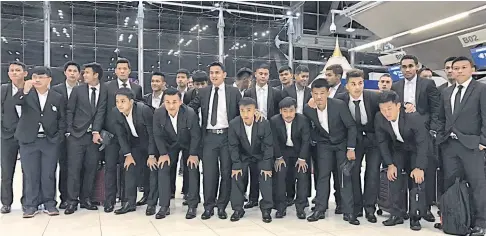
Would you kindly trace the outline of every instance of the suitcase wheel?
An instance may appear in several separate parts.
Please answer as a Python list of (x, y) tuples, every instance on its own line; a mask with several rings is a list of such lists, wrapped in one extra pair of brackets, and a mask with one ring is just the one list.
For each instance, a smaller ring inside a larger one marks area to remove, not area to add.
[(383, 213), (384, 212), (380, 209), (378, 209), (376, 213), (377, 213), (377, 215), (381, 216)]

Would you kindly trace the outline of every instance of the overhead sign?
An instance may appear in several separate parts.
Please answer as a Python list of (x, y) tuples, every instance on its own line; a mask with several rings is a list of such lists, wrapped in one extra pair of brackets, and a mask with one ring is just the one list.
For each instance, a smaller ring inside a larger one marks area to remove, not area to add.
[(398, 63), (406, 53), (404, 51), (400, 51), (395, 53), (382, 56), (381, 56), (378, 58), (382, 64), (383, 65), (389, 65)]
[(477, 31), (459, 36), (458, 37), (464, 48), (465, 47), (469, 47), (473, 46), (486, 42), (486, 29), (482, 29), (482, 30)]
[(393, 81), (397, 81), (403, 79), (404, 79), (404, 77), (402, 73), (399, 65), (397, 66), (393, 66), (388, 68), (389, 73)]
[(472, 58), (474, 61), (475, 65), (479, 68), (486, 68), (486, 46), (485, 46), (478, 48), (474, 48), (470, 50), (471, 52)]

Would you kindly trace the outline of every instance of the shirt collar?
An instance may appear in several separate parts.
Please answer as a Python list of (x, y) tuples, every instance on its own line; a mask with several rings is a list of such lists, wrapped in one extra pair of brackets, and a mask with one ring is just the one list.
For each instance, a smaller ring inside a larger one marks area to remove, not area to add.
[(363, 92), (358, 99), (354, 99), (350, 94), (349, 98), (350, 96), (350, 101), (363, 101)]
[(415, 84), (417, 80), (417, 75), (416, 75), (409, 81), (407, 80), (408, 83), (412, 83)]
[(70, 86), (69, 83), (66, 82), (66, 86), (68, 89), (72, 89), (76, 86), (80, 84), (77, 82), (76, 83), (74, 86)]
[[(118, 78), (117, 79), (117, 80), (119, 87), (122, 87), (124, 82), (122, 81)], [(126, 83), (128, 88), (129, 86), (130, 88), (130, 82), (128, 79)]]
[(41, 93), (37, 91), (38, 95), (41, 96), (47, 96), (49, 92), (49, 90), (48, 90), (43, 94), (41, 94)]
[(268, 90), (268, 84), (266, 84), (262, 87), (258, 86), (259, 85), (255, 86), (258, 88), (256, 89), (261, 89)]
[[(462, 85), (464, 90), (467, 89), (467, 88), (471, 82), (472, 81), (472, 77), (470, 77), (470, 78), (461, 84), (460, 85)], [(456, 85), (459, 85), (457, 82), (456, 81)]]
[(152, 97), (157, 99), (161, 99), (163, 95), (163, 92), (161, 92), (160, 95), (155, 97), (154, 95), (153, 97), (154, 93), (153, 95), (152, 93)]
[(243, 123), (246, 128), (252, 128), (253, 125), (255, 121), (254, 120), (252, 124), (248, 126), (249, 125), (245, 125), (247, 124), (242, 120)]
[(179, 110), (173, 118), (170, 114), (168, 114), (171, 119), (177, 119), (178, 115)]
[(217, 87), (219, 88), (219, 91), (224, 91), (225, 90), (225, 86), (224, 82), (218, 86), (213, 85), (213, 89)]
[(89, 88), (93, 88), (93, 87), (97, 89), (99, 92), (100, 87), (100, 83), (99, 82), (96, 86), (88, 85)]
[(296, 83), (295, 84), (294, 82), (295, 86), (297, 92), (301, 92), (305, 91), (305, 87), (304, 87), (301, 89), (299, 89)]
[(341, 82), (332, 87), (334, 90), (337, 90), (341, 84)]

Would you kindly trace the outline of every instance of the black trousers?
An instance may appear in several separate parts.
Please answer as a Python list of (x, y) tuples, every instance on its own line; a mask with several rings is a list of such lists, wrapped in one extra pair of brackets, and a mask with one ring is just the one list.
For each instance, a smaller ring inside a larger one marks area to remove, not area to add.
[[(380, 175), (381, 157), (378, 147), (374, 145), (374, 135), (370, 134), (369, 136), (361, 136), (358, 140), (355, 151), (356, 159), (352, 174), (354, 203), (354, 213), (362, 212), (364, 208), (367, 213), (374, 213), (379, 191)], [(364, 181), (364, 193), (362, 189), (361, 174), (361, 167), (364, 156), (366, 156), (366, 165)]]
[(19, 152), (19, 145), (17, 140), (13, 137), (9, 139), (1, 139), (1, 201), (2, 205), (12, 205), (13, 201), (13, 179), (17, 162), (17, 156)]
[[(332, 170), (336, 166), (340, 166), (347, 160), (346, 153), (346, 144), (333, 145), (322, 143), (317, 143), (317, 156), (316, 161), (318, 169), (316, 187), (316, 210), (325, 212), (328, 208), (328, 204), (330, 192), (330, 178)], [(349, 214), (353, 213), (354, 200), (353, 199), (353, 189), (351, 177), (345, 176), (340, 168), (338, 168), (338, 175), (337, 182), (340, 188), (340, 197), (338, 196), (336, 200), (340, 198), (340, 201), (343, 213), (347, 213)]]
[(430, 136), (428, 136), (428, 140), (427, 141), (429, 145), (428, 154), (428, 163), (427, 168), (425, 174), (425, 179), (428, 184), (426, 189), (425, 187), (426, 199), (426, 203), (428, 207), (429, 211), (433, 204), (436, 200), (437, 184), (436, 177), (436, 173), (438, 166), (438, 156), (436, 144), (434, 139)]
[[(294, 200), (296, 196), (296, 186), (297, 174), (297, 170), (298, 169), (294, 168), (297, 161), (297, 158), (293, 157), (289, 157), (288, 160), (285, 160), (287, 165), (286, 177), (285, 181), (286, 187), (286, 199), (290, 200)], [(309, 191), (308, 186), (306, 189), (307, 193)], [(308, 180), (304, 181), (309, 185)], [(308, 178), (307, 176), (304, 177)], [(310, 164), (309, 162), (308, 165)]]
[(181, 159), (181, 166), (183, 174), (183, 181), (182, 192), (185, 196), (186, 195), (188, 194), (189, 182), (189, 167), (187, 167), (188, 155), (184, 155), (184, 152)]
[(478, 149), (471, 150), (462, 145), (459, 140), (453, 140), (449, 138), (445, 143), (441, 144), (443, 162), (445, 189), (449, 188), (455, 181), (455, 179), (459, 177), (469, 182), (472, 192), (473, 208), (472, 210), (475, 216), (473, 220), (473, 226), (486, 227), (486, 188), (485, 165), (485, 152)]
[[(105, 206), (110, 205), (114, 205), (116, 201), (117, 187), (117, 170), (118, 166), (117, 165), (122, 159), (124, 160), (120, 154), (120, 147), (115, 136), (111, 142), (111, 144), (106, 146), (105, 151)], [(123, 168), (123, 162), (121, 162), (121, 168)]]
[[(289, 157), (283, 156), (286, 166), (281, 165), (281, 170), (275, 172), (274, 185), (274, 196), (275, 205), (277, 210), (284, 210), (287, 208), (287, 204), (286, 200), (290, 198), (288, 192), (289, 181), (292, 182), (294, 187), (297, 179), (297, 197), (295, 203), (296, 209), (301, 210), (305, 208), (308, 203), (308, 194), (309, 188), (308, 177), (310, 170), (309, 168), (306, 173), (301, 172), (303, 171), (298, 172), (298, 167), (294, 166), (298, 158), (296, 157)], [(293, 177), (288, 177), (293, 175)], [(294, 193), (295, 195), (295, 188)]]
[(151, 172), (149, 167), (145, 164), (144, 166), (140, 168), (141, 172), (140, 174), (144, 177), (142, 178), (141, 179), (140, 184), (143, 188), (143, 196), (147, 198), (150, 192), (150, 186), (151, 188), (150, 182)]
[(56, 173), (58, 158), (57, 159), (58, 149), (58, 144), (52, 143), (45, 138), (38, 138), (32, 143), (26, 144), (20, 143), (20, 152), (22, 169), (24, 174), (24, 200), (23, 205), (28, 209), (33, 209), (37, 210), (38, 205), (43, 204), (47, 208), (57, 206), (56, 197)]
[[(333, 165), (331, 172), (332, 172), (333, 180), (334, 195), (337, 207), (341, 205), (340, 188), (338, 177), (338, 167), (336, 164), (334, 167)], [(317, 156), (318, 158), (317, 150), (318, 152), (317, 145), (312, 145), (311, 148), (312, 164), (314, 172), (313, 176), (314, 180), (314, 187), (317, 192), (317, 185), (319, 169), (317, 162)], [(309, 185), (311, 181), (311, 179), (310, 174), (308, 178), (309, 180)], [(311, 190), (309, 187), (309, 198), (311, 195)]]
[[(171, 186), (170, 190), (171, 194), (175, 194), (176, 188), (176, 180), (178, 171), (177, 169), (177, 165), (179, 161), (179, 153), (176, 153), (178, 154), (174, 157), (173, 155), (171, 158), (170, 175), (170, 180)], [(173, 160), (172, 160), (172, 158), (176, 158)], [(183, 159), (182, 157), (181, 159)], [(171, 161), (175, 161), (173, 162)]]
[[(216, 205), (220, 209), (226, 209), (230, 199), (231, 187), (231, 161), (228, 148), (228, 138), (227, 133), (219, 134), (215, 134), (208, 132), (206, 132), (204, 139), (202, 162), (203, 166), (203, 184), (204, 206), (205, 209), (213, 209)], [(216, 204), (216, 196), (218, 193), (218, 186), (219, 190), (218, 200)], [(221, 176), (221, 181), (219, 181)]]
[[(126, 202), (131, 205), (135, 206), (137, 198), (137, 190), (138, 184), (143, 177), (143, 175), (140, 175), (142, 169), (146, 164), (148, 156), (148, 151), (144, 148), (140, 147), (145, 144), (141, 144), (137, 141), (131, 144), (131, 153), (133, 158), (135, 162), (135, 165), (130, 165), (128, 169), (124, 168), (123, 176), (124, 186), (125, 193), (123, 197), (122, 202)], [(121, 162), (123, 166), (126, 157), (124, 157)]]
[(98, 150), (98, 144), (93, 143), (91, 133), (87, 133), (79, 138), (73, 136), (69, 136), (66, 141), (68, 150), (67, 165), (68, 170), (67, 185), (69, 200), (68, 200), (70, 204), (78, 204), (78, 201), (84, 202), (90, 199), (93, 191), (100, 154)]
[(60, 194), (60, 198), (61, 202), (67, 202), (69, 198), (67, 186), (68, 186), (67, 180), (68, 178), (68, 172), (67, 159), (68, 161), (67, 152), (68, 148), (67, 146), (67, 142), (68, 141), (64, 140), (60, 143), (59, 148), (58, 160), (59, 166), (59, 174), (58, 187)]
[(259, 184), (260, 180), (260, 169), (257, 162), (250, 162), (248, 166), (249, 172), (250, 187), (249, 194), (249, 200), (252, 201), (256, 202), (259, 200), (260, 190)]
[[(245, 188), (243, 179), (248, 175), (248, 167), (250, 164), (250, 162), (242, 162), (242, 176), (238, 176), (238, 179), (232, 177), (231, 184), (232, 182), (231, 191), (231, 205), (233, 210), (243, 210)], [(272, 210), (273, 206), (272, 185), (273, 177), (267, 177), (266, 181), (263, 174), (259, 174), (259, 183), (260, 191), (262, 195), (262, 199), (259, 204), (261, 211), (268, 210)], [(254, 161), (258, 167), (259, 161)], [(259, 168), (259, 172), (263, 169)]]

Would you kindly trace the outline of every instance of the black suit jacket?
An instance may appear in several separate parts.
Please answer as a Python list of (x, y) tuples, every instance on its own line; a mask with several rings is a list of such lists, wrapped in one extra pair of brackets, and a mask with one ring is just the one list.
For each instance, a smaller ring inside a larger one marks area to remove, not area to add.
[[(274, 115), (279, 114), (279, 107), (278, 105), (281, 100), (281, 92), (278, 90), (269, 86), (268, 85), (267, 106), (267, 117), (265, 118), (269, 119), (274, 116)], [(256, 89), (257, 88), (253, 87), (244, 92), (244, 97), (250, 97), (256, 100), (257, 102), (257, 94)]]
[(107, 111), (107, 106), (108, 92), (106, 87), (104, 84), (100, 84), (99, 96), (96, 105), (95, 109), (92, 108), (89, 95), (92, 92), (87, 84), (83, 84), (73, 88), (68, 102), (66, 115), (67, 125), (67, 132), (78, 138), (82, 137), (87, 131), (90, 125), (92, 125), (92, 131), (101, 132), (104, 124)]
[(190, 155), (198, 156), (199, 152), (201, 137), (201, 132), (198, 121), (198, 118), (194, 110), (186, 105), (182, 105), (177, 116), (177, 134), (174, 129), (168, 113), (165, 107), (156, 110), (154, 116), (154, 132), (155, 142), (160, 155), (167, 155), (170, 149), (177, 147), (188, 150)]
[(477, 149), (479, 144), (486, 145), (486, 84), (478, 82), (473, 79), (468, 86), (461, 102), (458, 112), (452, 113), (451, 98), (453, 92), (456, 86), (447, 87), (442, 94), (439, 119), (440, 123), (438, 142), (441, 143), (447, 140), (452, 131), (457, 135), (459, 141), (466, 147), (470, 149)]
[(184, 96), (183, 101), (184, 104), (188, 105), (197, 95), (197, 89), (192, 89), (188, 91), (187, 91)]
[(229, 124), (228, 142), (230, 154), (232, 162), (232, 170), (242, 170), (242, 162), (254, 161), (258, 161), (259, 167), (263, 170), (268, 171), (272, 170), (273, 164), (273, 139), (270, 124), (268, 120), (264, 120), (261, 122), (254, 122), (252, 127), (251, 138), (251, 146), (247, 136), (242, 118), (238, 116), (231, 120)]
[[(293, 145), (293, 151), (299, 156), (295, 156), (295, 157), (307, 160), (309, 160), (310, 134), (310, 124), (308, 119), (302, 114), (297, 114), (292, 122), (291, 129), (291, 138)], [(284, 151), (283, 147), (285, 147), (287, 142), (287, 132), (285, 122), (281, 114), (277, 114), (270, 119), (270, 122), (272, 130), (273, 138), (274, 155), (277, 159), (283, 156), (289, 156)]]
[[(153, 113), (152, 108), (146, 105), (142, 102), (134, 102), (132, 110), (132, 117), (135, 128), (140, 142), (139, 142), (141, 149), (147, 151), (149, 155), (155, 155), (157, 150), (154, 143), (153, 126)], [(114, 112), (115, 118), (112, 122), (114, 123), (115, 131), (116, 136), (120, 145), (120, 154), (125, 155), (133, 152), (131, 150), (132, 134), (128, 122), (124, 114), (123, 114), (117, 110), (118, 113)], [(146, 165), (143, 162), (142, 165)]]
[[(112, 122), (115, 116), (116, 116), (116, 112), (114, 112), (116, 109), (116, 98), (115, 93), (119, 90), (118, 79), (114, 79), (105, 83), (105, 87), (106, 86), (108, 91), (107, 106), (107, 110), (105, 123), (105, 127), (109, 132), (114, 133), (115, 133), (114, 127)], [(130, 86), (133, 93), (134, 93), (135, 99), (137, 101), (143, 101), (143, 98), (142, 89), (140, 85), (130, 82)]]
[(441, 85), (437, 87), (440, 93), (441, 93), (447, 88), (449, 83), (447, 82), (445, 83), (444, 83)]
[[(438, 119), (440, 103), (440, 93), (436, 86), (434, 81), (429, 79), (424, 79), (417, 76), (416, 91), (416, 96), (415, 94), (416, 102), (416, 110), (423, 118), (427, 128), (428, 129), (437, 131), (438, 127)], [(393, 83), (392, 88), (399, 96), (402, 103), (404, 104), (404, 93), (405, 79)]]
[(15, 134), (16, 139), (21, 143), (32, 143), (37, 139), (37, 135), (39, 131), (40, 124), (42, 124), (47, 139), (52, 143), (59, 143), (63, 141), (66, 130), (66, 119), (65, 102), (63, 96), (53, 90), (49, 90), (43, 111), (41, 111), (40, 103), (37, 91), (33, 87), (28, 94), (24, 95), (23, 90), (20, 90), (14, 97), (14, 104), (22, 106), (22, 113)]
[(397, 147), (401, 147), (405, 150), (416, 152), (416, 159), (411, 161), (412, 168), (418, 168), (425, 170), (427, 166), (427, 156), (428, 146), (427, 139), (428, 132), (419, 113), (407, 113), (402, 109), (399, 116), (399, 130), (404, 142), (398, 141), (392, 127), (391, 123), (380, 113), (376, 113), (375, 124), (375, 133), (381, 155), (383, 159), (383, 163), (387, 166), (391, 164), (396, 164), (396, 161), (390, 150), (396, 150)]
[(339, 94), (347, 92), (347, 90), (345, 86), (341, 83), (340, 84), (335, 94), (335, 96)]
[[(364, 132), (366, 132), (366, 135), (371, 135), (369, 140), (374, 140), (373, 136), (375, 131), (374, 126), (374, 119), (376, 114), (379, 110), (378, 97), (379, 99), (379, 93), (367, 90), (364, 90), (363, 93), (364, 107), (365, 105), (367, 120), (368, 120), (367, 124), (363, 126), (362, 124), (357, 124), (358, 138)], [(350, 96), (348, 91), (344, 93), (339, 94), (334, 98), (344, 101), (348, 108), (349, 109)]]
[[(294, 84), (291, 86), (287, 87), (283, 90), (282, 91), (281, 97), (282, 99), (286, 97), (291, 97), (295, 99), (297, 102), (297, 89), (295, 84)], [(311, 90), (310, 88), (306, 87), (304, 89), (304, 103), (302, 104), (297, 104), (297, 106), (302, 106), (306, 105), (311, 98), (312, 97)]]
[(304, 108), (304, 114), (311, 122), (311, 140), (318, 142), (326, 142), (333, 145), (347, 144), (345, 148), (356, 148), (357, 131), (355, 122), (350, 112), (347, 104), (340, 100), (331, 98), (328, 98), (327, 106), (328, 118), (329, 133), (322, 127), (319, 121), (317, 110), (306, 105)]
[(58, 84), (52, 87), (51, 89), (62, 95), (63, 95), (65, 101), (67, 102), (69, 98), (68, 99), (67, 90), (66, 82), (64, 82), (59, 84)]
[(147, 94), (143, 96), (143, 100), (145, 103), (147, 105), (153, 108), (154, 109), (156, 109), (160, 107), (163, 103), (163, 93), (161, 99), (161, 100), (159, 104), (159, 107), (153, 107), (152, 104), (152, 93), (148, 93), (150, 94)]
[[(14, 137), (15, 132), (19, 119), (16, 109), (14, 98), (13, 98), (15, 94), (12, 94), (12, 83), (2, 84), (1, 87), (1, 125), (2, 139), (9, 139)], [(19, 88), (18, 93), (23, 93), (21, 88)]]

